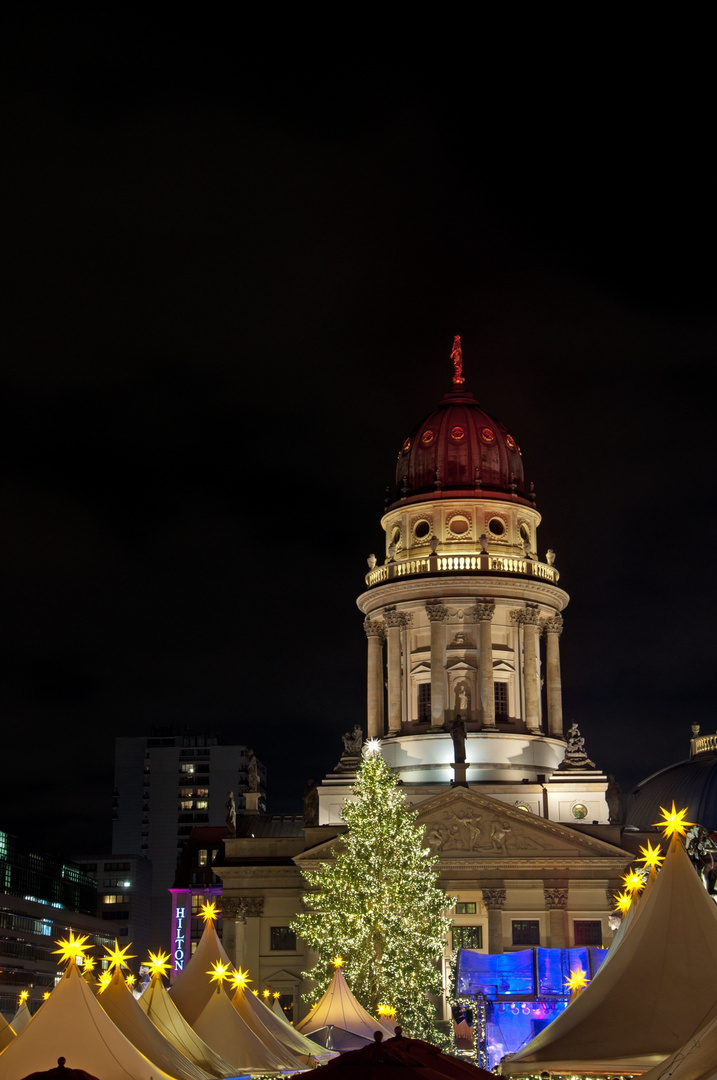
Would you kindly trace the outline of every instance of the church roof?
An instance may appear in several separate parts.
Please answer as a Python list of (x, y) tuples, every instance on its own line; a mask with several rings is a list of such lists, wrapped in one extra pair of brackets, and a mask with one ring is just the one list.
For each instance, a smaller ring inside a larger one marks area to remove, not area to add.
[(436, 409), (421, 421), (404, 440), (398, 458), (396, 473), (396, 489), (391, 503), (394, 507), (404, 503), (436, 498), (467, 497), (507, 498), (532, 505), (533, 499), (526, 491), (521, 454), (518, 444), (502, 422), (486, 412), (472, 394), (461, 387), (447, 392)]
[(643, 831), (658, 831), (653, 829), (654, 823), (660, 820), (660, 808), (669, 806), (674, 798), (676, 805), (687, 808), (687, 818), (711, 831), (717, 830), (717, 752), (710, 751), (671, 765), (647, 778), (636, 787), (629, 797), (625, 823), (625, 828)]

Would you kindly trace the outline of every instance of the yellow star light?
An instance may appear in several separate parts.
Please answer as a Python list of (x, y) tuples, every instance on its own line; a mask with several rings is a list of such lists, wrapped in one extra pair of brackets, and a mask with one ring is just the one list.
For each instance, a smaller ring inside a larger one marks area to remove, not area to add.
[(47, 1000), (50, 996), (50, 991), (45, 991), (43, 994), (43, 1000)]
[(668, 838), (675, 836), (685, 836), (688, 827), (693, 826), (695, 823), (683, 820), (687, 812), (687, 808), (677, 811), (673, 799), (671, 811), (667, 811), (664, 807), (659, 807), (664, 819), (661, 822), (653, 823), (654, 826), (663, 828), (663, 837)]
[(129, 973), (125, 978), (126, 985), (131, 988), (136, 982), (136, 977), (133, 973)]
[(128, 967), (127, 961), (136, 957), (133, 955), (128, 955), (128, 949), (131, 947), (131, 943), (123, 948), (119, 947), (117, 939), (115, 939), (115, 945), (113, 949), (107, 946), (103, 946), (109, 955), (110, 969), (114, 968), (119, 969), (123, 967)]
[(101, 993), (111, 984), (113, 975), (111, 970), (107, 969), (100, 972), (97, 982)]
[(21, 1005), (28, 1000), (29, 996), (29, 990), (22, 990), (19, 995), (19, 1004)]
[(577, 969), (575, 970), (571, 970), (569, 977), (566, 981), (565, 986), (573, 993), (579, 993), (589, 984), (585, 972), (581, 969)]
[(646, 868), (650, 869), (655, 868), (659, 868), (665, 857), (660, 854), (661, 849), (659, 843), (654, 849), (648, 839), (647, 847), (641, 846), (640, 849), (642, 856), (635, 861), (645, 863)]
[(212, 901), (213, 902), (205, 902), (200, 909), (200, 913), (205, 922), (211, 922), (216, 921), (219, 917), (219, 910), (216, 902)]
[(85, 956), (83, 959), (83, 973), (87, 974), (88, 973), (92, 972), (96, 965), (96, 961), (93, 957), (89, 956)]
[(275, 991), (272, 996), (273, 996), (274, 999), (279, 999), (281, 995), (279, 991)]
[(67, 939), (61, 939), (55, 943), (60, 947), (52, 952), (60, 955), (60, 963), (70, 964), (76, 962), (77, 958), (83, 957), (85, 952), (91, 947), (86, 943), (89, 935), (79, 935), (75, 936), (71, 928)]
[(149, 958), (147, 966), (152, 980), (168, 975), (171, 965), (169, 958), (169, 953), (165, 953), (160, 950), (156, 953), (149, 951)]
[(252, 981), (248, 975), (248, 971), (244, 971), (240, 968), (231, 974), (232, 986), (237, 989), (247, 989), (248, 983)]
[(220, 985), (226, 980), (230, 978), (229, 970), (230, 965), (219, 960), (212, 963), (212, 969), (205, 974), (211, 975), (210, 982), (215, 981)]
[(252, 991), (253, 995), (258, 997), (259, 996), (259, 992), (258, 988), (254, 988)]
[(623, 876), (622, 880), (626, 891), (630, 893), (634, 893), (638, 892), (645, 887), (645, 881), (642, 875), (636, 870), (632, 869)]
[(621, 915), (626, 914), (630, 907), (632, 901), (630, 895), (623, 891), (623, 892), (616, 894), (614, 898), (616, 902), (615, 909), (619, 911)]
[(333, 966), (336, 968), (342, 967), (344, 963), (344, 959), (340, 956), (335, 956), (332, 961)]
[(379, 1004), (377, 1010), (379, 1017), (394, 1018), (396, 1015), (397, 1010), (394, 1006), (383, 1004)]

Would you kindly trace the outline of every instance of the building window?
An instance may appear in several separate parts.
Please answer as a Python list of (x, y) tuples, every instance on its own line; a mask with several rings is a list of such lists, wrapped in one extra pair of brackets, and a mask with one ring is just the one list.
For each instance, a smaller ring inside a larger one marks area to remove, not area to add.
[(273, 926), (270, 930), (270, 947), (272, 951), (296, 951), (296, 936), (289, 926)]
[(431, 717), (431, 684), (428, 682), (418, 684), (418, 722), (430, 721)]
[(574, 928), (574, 938), (575, 946), (602, 946), (602, 924), (600, 920), (575, 920), (573, 924)]
[(190, 799), (184, 799), (180, 801), (180, 810), (189, 810), (193, 809), (194, 805), (194, 801)]
[(196, 795), (200, 797), (207, 797), (209, 794), (209, 788), (196, 788)]
[(124, 903), (130, 898), (125, 894), (110, 894), (103, 896), (103, 904), (113, 904)]
[(476, 914), (476, 902), (457, 902), (455, 906), (456, 914)]
[(197, 866), (204, 866), (208, 865), (209, 859), (209, 849), (201, 849), (201, 848), (197, 850)]
[(512, 920), (512, 945), (529, 946), (540, 945), (539, 920)]
[(509, 715), (508, 708), (508, 684), (505, 682), (494, 682), (494, 692), (495, 714), (498, 719), (508, 719)]
[(186, 774), (193, 774), (195, 770), (195, 767), (193, 763), (186, 763), (180, 765), (180, 772)]
[(452, 928), (453, 948), (482, 949), (482, 926), (458, 926), (454, 925)]

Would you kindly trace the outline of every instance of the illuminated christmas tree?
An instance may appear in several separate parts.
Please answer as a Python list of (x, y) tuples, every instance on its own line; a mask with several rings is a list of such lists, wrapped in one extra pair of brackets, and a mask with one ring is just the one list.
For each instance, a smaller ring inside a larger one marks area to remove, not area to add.
[(307, 975), (317, 984), (307, 1000), (314, 1003), (324, 992), (334, 972), (333, 958), (341, 954), (346, 982), (362, 1005), (376, 1017), (380, 1006), (394, 1007), (405, 1034), (436, 1040), (435, 1008), (428, 995), (440, 996), (443, 991), (440, 966), (450, 922), (444, 911), (453, 904), (437, 885), (436, 856), (422, 845), (423, 827), (415, 825), (416, 811), (409, 809), (394, 777), (383, 760), (377, 739), (368, 741), (353, 790), (355, 801), (347, 802), (342, 813), (348, 828), (332, 861), (304, 874), (313, 891), (304, 896), (306, 911), (297, 917), (292, 927), (319, 955), (319, 962)]

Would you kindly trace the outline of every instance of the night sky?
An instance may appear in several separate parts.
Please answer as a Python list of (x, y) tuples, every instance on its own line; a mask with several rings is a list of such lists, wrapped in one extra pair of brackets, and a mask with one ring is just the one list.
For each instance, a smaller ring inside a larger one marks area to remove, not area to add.
[(449, 388), (451, 338), (462, 334), (467, 386), (518, 440), (542, 516), (538, 551), (555, 548), (562, 585), (571, 595), (561, 642), (565, 717), (580, 725), (590, 757), (625, 788), (687, 754), (691, 722), (712, 733), (715, 633), (714, 360), (717, 348), (712, 87), (695, 26), (619, 29), (563, 27), (575, 47), (559, 46), (549, 25), (471, 28), (454, 23), (339, 27), (298, 12), (279, 28), (253, 14), (244, 25), (136, 26), (120, 8), (73, 19), (59, 11), (11, 26), (3, 70), (3, 318), (0, 573), (2, 783), (0, 826), (45, 847), (79, 855), (109, 848), (114, 737), (171, 725), (249, 744), (268, 768), (268, 810), (299, 813), (304, 784), (337, 764), (343, 732), (365, 720), (365, 637), (356, 604), (370, 552), (383, 556), (382, 499), (403, 439)]

